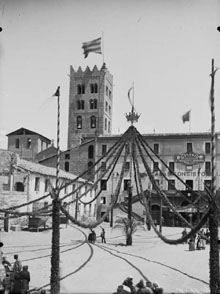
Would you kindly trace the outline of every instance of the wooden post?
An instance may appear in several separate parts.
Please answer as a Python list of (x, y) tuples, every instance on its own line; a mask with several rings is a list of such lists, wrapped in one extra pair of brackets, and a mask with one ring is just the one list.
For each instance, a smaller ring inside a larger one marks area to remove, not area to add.
[(57, 128), (57, 158), (56, 181), (56, 186), (54, 190), (53, 188), (52, 197), (53, 198), (52, 205), (53, 203), (52, 212), (52, 240), (51, 273), (51, 294), (59, 294), (60, 292), (60, 232), (59, 228), (60, 222), (60, 211), (59, 188), (59, 180), (60, 158), (59, 138), (60, 126), (60, 100), (59, 102), (60, 94), (60, 87), (58, 87), (56, 93), (53, 95), (58, 97), (58, 105)]
[[(218, 237), (218, 209), (215, 200), (211, 207), (209, 219), (210, 241), (210, 259), (209, 263), (210, 267), (210, 293), (213, 294), (220, 293), (219, 260)], [(216, 163), (215, 144), (216, 146), (215, 139), (215, 120), (214, 97), (214, 79), (216, 71), (214, 68), (214, 59), (212, 59), (211, 87), (210, 97), (211, 109), (211, 152), (212, 174), (212, 183), (211, 190), (213, 199), (216, 195)]]
[(130, 182), (128, 185), (128, 225), (129, 225), (126, 245), (132, 245), (132, 234), (131, 229), (132, 213), (132, 187)]

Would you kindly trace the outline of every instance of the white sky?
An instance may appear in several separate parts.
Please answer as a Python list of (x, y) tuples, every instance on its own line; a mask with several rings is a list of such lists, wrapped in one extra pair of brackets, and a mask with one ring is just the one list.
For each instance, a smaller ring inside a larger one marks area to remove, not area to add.
[[(7, 148), (7, 139), (5, 135), (21, 127), (29, 129), (56, 141), (57, 108), (56, 99), (51, 97), (59, 84), (61, 88), (61, 148), (66, 149), (67, 143), (69, 88), (69, 69), (71, 64), (76, 70), (80, 65), (83, 70), (88, 66), (92, 69), (96, 64), (100, 70), (103, 62), (103, 57), (98, 54), (90, 54), (85, 60), (83, 54), (82, 43), (100, 37), (103, 31), (104, 38), (104, 59), (108, 69), (114, 77), (113, 103), (113, 134), (123, 133), (129, 125), (126, 120), (125, 113), (130, 111), (127, 93), (133, 82), (135, 86), (135, 107), (141, 115), (139, 122), (136, 126), (141, 133), (158, 133), (189, 132), (189, 123), (182, 124), (181, 116), (191, 108), (191, 119), (190, 128), (191, 132), (201, 132), (210, 130), (210, 113), (208, 101), (210, 87), (211, 59), (215, 58), (215, 65), (220, 68), (220, 33), (216, 29), (220, 24), (220, 0), (196, 0), (110, 0), (73, 0), (69, 1), (45, 0), (36, 1), (32, 0), (0, 0), (0, 26), (4, 29), (0, 33), (0, 148)], [(220, 70), (216, 74), (215, 87), (216, 131), (220, 131)]]

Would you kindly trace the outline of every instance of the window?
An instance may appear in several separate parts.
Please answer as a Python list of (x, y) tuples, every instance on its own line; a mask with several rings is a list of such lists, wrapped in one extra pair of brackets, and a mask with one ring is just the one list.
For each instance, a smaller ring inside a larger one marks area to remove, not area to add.
[(85, 106), (84, 100), (77, 100), (77, 110), (84, 110)]
[(101, 170), (104, 170), (102, 171), (106, 170), (106, 162), (101, 162)]
[(110, 128), (111, 124), (110, 126), (110, 120), (108, 123), (108, 131), (110, 134)]
[(153, 172), (159, 171), (159, 162), (153, 162)]
[(187, 153), (192, 153), (193, 151), (192, 143), (187, 143)]
[(91, 144), (88, 148), (88, 157), (89, 159), (93, 159), (94, 155), (94, 146), (92, 145)]
[(90, 93), (98, 93), (98, 84), (96, 83), (92, 84), (90, 84)]
[(96, 117), (95, 116), (91, 116), (90, 121), (90, 127), (92, 128), (96, 128)]
[(106, 93), (107, 97), (109, 92), (108, 91), (108, 86), (106, 86)]
[(94, 162), (90, 161), (88, 163), (88, 174), (91, 174), (93, 169), (89, 169), (92, 167), (93, 163)]
[(175, 190), (175, 180), (168, 180), (168, 190)]
[(109, 91), (109, 97), (110, 101), (112, 97), (112, 94), (110, 90)]
[(169, 162), (169, 169), (173, 172), (175, 172), (175, 163), (173, 162)]
[(32, 141), (31, 138), (28, 138), (27, 140), (27, 144), (26, 145), (27, 149), (31, 149), (31, 145)]
[(97, 109), (97, 99), (90, 99), (90, 109)]
[(102, 147), (102, 155), (106, 154), (107, 150), (107, 145), (103, 144)]
[(77, 87), (77, 94), (81, 94), (82, 92), (82, 88), (80, 84), (78, 84)]
[(157, 155), (159, 152), (159, 145), (160, 144), (156, 143), (154, 145), (154, 151)]
[(205, 145), (205, 152), (206, 154), (210, 154), (211, 152), (211, 143), (210, 142), (206, 142)]
[(24, 192), (24, 184), (21, 182), (16, 182), (15, 185), (15, 191)]
[(40, 178), (39, 177), (35, 177), (35, 191), (39, 191), (40, 182)]
[(126, 154), (130, 154), (130, 145), (131, 144), (127, 143), (125, 145), (125, 152)]
[(65, 159), (70, 159), (70, 154), (66, 153), (68, 154), (65, 154)]
[(204, 183), (204, 191), (205, 189), (206, 187), (211, 193), (212, 184), (211, 180), (205, 180)]
[(82, 129), (82, 116), (77, 116), (77, 129)]
[(111, 114), (111, 106), (109, 104), (109, 114)]
[(18, 138), (15, 140), (15, 148), (18, 149), (20, 144), (20, 142)]
[(49, 179), (45, 179), (45, 192), (48, 192), (49, 186)]
[(84, 94), (85, 92), (85, 86), (82, 84), (78, 84), (77, 87), (77, 94)]
[(48, 206), (47, 208), (48, 204), (48, 202), (44, 202), (44, 204), (43, 204), (45, 209), (48, 210)]
[(191, 165), (186, 165), (185, 169), (186, 167), (186, 171), (192, 171), (193, 170), (193, 166)]
[[(68, 192), (68, 186), (66, 182), (64, 188), (64, 193), (67, 194)], [(67, 202), (64, 202), (64, 206), (65, 204)]]
[(105, 118), (105, 126), (104, 127), (106, 131), (107, 129), (107, 118)]
[(124, 179), (124, 191), (128, 191), (128, 189), (130, 185), (130, 179)]
[(129, 161), (125, 163), (125, 170), (130, 170), (130, 162)]
[(186, 180), (186, 186), (187, 184), (186, 189), (186, 190), (190, 190), (190, 187), (193, 191), (193, 180)]
[(94, 84), (90, 84), (90, 93), (94, 93)]
[(102, 204), (106, 204), (106, 197), (101, 197), (101, 202)]
[(107, 190), (107, 180), (101, 180), (100, 185), (101, 190)]
[(65, 165), (64, 167), (65, 171), (69, 172), (69, 162), (67, 161), (66, 160)]
[(105, 107), (105, 111), (108, 112), (108, 102), (106, 100)]
[(205, 164), (205, 170), (206, 176), (210, 176), (211, 174), (211, 162), (210, 161), (206, 161)]
[(78, 84), (77, 87), (77, 94), (81, 94), (81, 85)]

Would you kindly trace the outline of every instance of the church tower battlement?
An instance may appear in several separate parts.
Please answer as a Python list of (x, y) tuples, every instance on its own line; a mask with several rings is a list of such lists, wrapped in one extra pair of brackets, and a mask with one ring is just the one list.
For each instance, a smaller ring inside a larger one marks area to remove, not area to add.
[(113, 77), (108, 70), (104, 62), (100, 70), (98, 70), (96, 64), (92, 70), (87, 66), (84, 72), (80, 66), (78, 70), (74, 70), (72, 66), (70, 66), (70, 77), (69, 100), (69, 111), (68, 134), (68, 149), (72, 148), (80, 144), (82, 138), (88, 136), (110, 135), (112, 128), (112, 118), (113, 96)]

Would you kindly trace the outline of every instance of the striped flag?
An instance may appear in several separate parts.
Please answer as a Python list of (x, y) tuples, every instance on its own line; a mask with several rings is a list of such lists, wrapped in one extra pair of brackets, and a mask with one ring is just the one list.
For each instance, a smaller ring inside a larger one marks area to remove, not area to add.
[(190, 121), (190, 110), (188, 111), (184, 114), (182, 115), (182, 119), (183, 123), (188, 122), (186, 121)]
[(82, 47), (84, 51), (83, 54), (84, 52), (84, 57), (86, 58), (90, 52), (101, 54), (102, 54), (101, 47), (101, 36), (100, 38), (93, 40), (89, 42), (84, 42), (82, 46)]
[(60, 96), (60, 87), (59, 85), (56, 91), (53, 95), (54, 96), (58, 96), (56, 97)]

